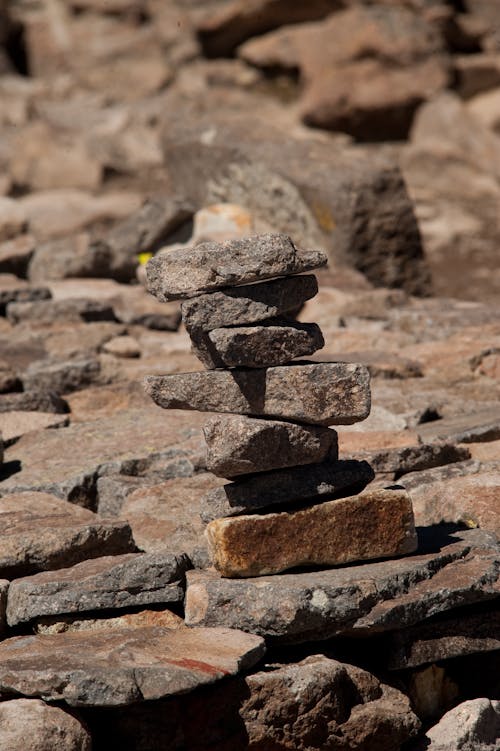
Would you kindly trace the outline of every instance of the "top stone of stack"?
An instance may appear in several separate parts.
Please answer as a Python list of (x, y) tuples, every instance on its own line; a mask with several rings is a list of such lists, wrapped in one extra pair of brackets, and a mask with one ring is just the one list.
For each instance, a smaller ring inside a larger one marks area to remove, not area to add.
[(272, 278), (293, 275), (327, 265), (327, 257), (319, 251), (304, 251), (297, 249), (289, 237), (283, 234), (264, 234), (251, 237), (219, 243), (208, 242), (186, 249), (180, 249), (158, 254), (148, 262), (147, 272), (148, 290), (161, 301), (166, 301), (189, 298), (210, 291), (257, 282)]

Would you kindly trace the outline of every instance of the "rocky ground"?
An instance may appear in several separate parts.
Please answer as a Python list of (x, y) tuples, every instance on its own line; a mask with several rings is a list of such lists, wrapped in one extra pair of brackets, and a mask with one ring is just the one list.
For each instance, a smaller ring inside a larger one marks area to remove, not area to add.
[[(197, 751), (221, 750), (492, 751), (500, 748), (500, 612), (499, 608), (500, 462), (500, 16), (496, 0), (365, 2), (358, 0), (108, 0), (0, 0), (0, 514), (0, 747), (6, 751), (64, 750)], [(144, 290), (144, 264), (159, 249), (271, 231), (286, 232), (301, 246), (329, 252), (330, 267), (317, 273), (321, 291), (297, 312), (299, 321), (319, 323), (326, 346), (310, 359), (365, 363), (372, 377), (372, 411), (367, 421), (338, 429), (340, 459), (367, 460), (376, 474), (367, 490), (402, 485), (412, 496), (419, 541), (418, 553), (393, 560), (243, 579), (223, 579), (210, 568), (203, 529), (211, 514), (200, 500), (224, 482), (207, 471), (202, 429), (208, 415), (160, 408), (143, 391), (144, 376), (203, 370), (180, 320), (179, 304), (157, 301)]]

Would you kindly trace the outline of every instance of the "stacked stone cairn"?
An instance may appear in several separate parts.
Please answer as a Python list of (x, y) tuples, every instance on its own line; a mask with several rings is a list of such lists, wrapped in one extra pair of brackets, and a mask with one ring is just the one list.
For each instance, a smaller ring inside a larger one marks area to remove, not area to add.
[(146, 377), (146, 390), (160, 407), (234, 414), (212, 417), (204, 429), (207, 451), (207, 469), (230, 482), (207, 493), (201, 503), (211, 561), (223, 577), (248, 577), (276, 573), (299, 566), (328, 566), (369, 559), (393, 557), (413, 552), (417, 545), (411, 500), (403, 489), (364, 489), (374, 476), (367, 462), (338, 460), (337, 432), (327, 426), (354, 423), (367, 417), (370, 410), (369, 372), (363, 365), (338, 362), (309, 362), (294, 359), (310, 356), (325, 344), (318, 325), (299, 323), (290, 315), (318, 292), (316, 276), (305, 273), (328, 263), (321, 252), (298, 250), (287, 235), (268, 234), (219, 243), (205, 242), (192, 248), (160, 253), (147, 264), (148, 290), (162, 301), (184, 299), (181, 313), (195, 352), (208, 370), (199, 372)]

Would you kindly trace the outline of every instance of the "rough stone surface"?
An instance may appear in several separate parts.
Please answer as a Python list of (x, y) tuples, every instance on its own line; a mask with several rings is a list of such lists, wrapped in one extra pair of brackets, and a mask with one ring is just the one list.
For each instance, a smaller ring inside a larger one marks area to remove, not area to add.
[(194, 351), (207, 368), (226, 367), (248, 367), (257, 368), (283, 365), (295, 358), (311, 355), (324, 346), (324, 341), (320, 328), (315, 324), (298, 323), (284, 320), (276, 320), (264, 325), (256, 326), (214, 329), (208, 333), (205, 346), (200, 353), (194, 342)]
[(335, 461), (338, 457), (337, 436), (336, 432), (327, 428), (300, 425), (272, 420), (263, 420), (238, 416), (212, 418), (206, 425), (203, 430), (207, 446), (207, 469), (218, 476), (229, 478), (240, 475), (318, 462), (328, 459)]
[(398, 690), (381, 683), (371, 674), (359, 668), (317, 654), (295, 664), (273, 666), (262, 672), (258, 672), (247, 677), (246, 682), (250, 695), (244, 701), (240, 711), (249, 740), (249, 748), (254, 749), (271, 747), (293, 749), (300, 751), (323, 751), (328, 748), (337, 751), (399, 751), (402, 743), (415, 735), (421, 724), (412, 710), (408, 698)]
[(211, 371), (203, 373), (187, 373), (170, 376), (150, 376), (145, 379), (146, 390), (156, 403), (163, 408), (193, 409), (201, 411), (228, 412), (289, 419), (307, 423), (327, 425), (351, 424), (367, 417), (370, 410), (369, 374), (364, 366), (339, 363), (320, 363), (277, 367), (255, 370)]
[(299, 251), (287, 235), (269, 234), (221, 243), (203, 243), (187, 250), (173, 250), (159, 254), (149, 261), (147, 268), (148, 290), (162, 301), (185, 298), (204, 292), (224, 287), (260, 281), (277, 276), (285, 276), (310, 270), (326, 265), (328, 259), (322, 253), (314, 251)]
[(112, 339), (105, 343), (103, 347), (103, 351), (116, 357), (123, 358), (136, 358), (141, 356), (141, 349), (139, 344), (135, 338), (131, 336), (126, 335), (124, 336), (119, 336)]
[(202, 520), (207, 523), (218, 518), (247, 514), (271, 507), (279, 507), (312, 501), (316, 499), (327, 500), (360, 491), (375, 477), (373, 471), (367, 462), (347, 461), (331, 461), (300, 467), (294, 467), (240, 479), (209, 491), (200, 501)]
[(19, 411), (36, 411), (47, 412), (58, 414), (64, 413), (68, 411), (68, 404), (59, 396), (51, 391), (27, 390), (22, 392), (0, 395), (0, 413), (4, 412)]
[(88, 731), (76, 717), (59, 707), (51, 706), (38, 699), (27, 699), (23, 698), (4, 701), (0, 704), (0, 746), (7, 751), (92, 751), (92, 740)]
[(410, 497), (402, 490), (365, 491), (359, 495), (315, 505), (296, 512), (259, 515), (250, 515), (214, 520), (207, 527), (206, 532), (211, 556), (217, 570), (225, 577), (263, 576), (306, 565), (336, 565), (362, 560), (399, 556), (414, 552), (418, 548)]
[(225, 628), (209, 629), (167, 629), (160, 627), (147, 627), (120, 631), (85, 632), (17, 637), (0, 643), (0, 691), (34, 696), (41, 695), (52, 700), (63, 701), (72, 706), (119, 706), (188, 692), (202, 685), (210, 684), (223, 677), (252, 667), (262, 656), (265, 650), (263, 640), (253, 635)]
[(442, 717), (438, 724), (427, 731), (424, 742), (419, 748), (431, 751), (497, 751), (500, 734), (500, 702), (490, 700), (486, 698), (479, 698), (464, 702), (453, 708)]
[(31, 364), (23, 377), (23, 384), (27, 390), (37, 389), (51, 391), (57, 394), (66, 394), (83, 388), (99, 381), (101, 376), (101, 366), (99, 360), (95, 358), (86, 358), (59, 362), (42, 361)]
[(143, 610), (138, 612), (122, 614), (118, 616), (97, 618), (92, 616), (80, 617), (68, 616), (64, 617), (58, 616), (43, 618), (37, 621), (34, 627), (36, 632), (42, 634), (53, 634), (80, 631), (121, 630), (128, 628), (135, 628), (147, 626), (160, 626), (171, 629), (185, 628), (184, 619), (169, 610)]
[(105, 519), (87, 510), (45, 493), (27, 492), (10, 494), (0, 497), (0, 519), (2, 523), (2, 543), (0, 549), (0, 574), (5, 578), (12, 578), (49, 569), (54, 569), (70, 566), (86, 559), (132, 552), (135, 548), (129, 525), (125, 521)]
[(467, 460), (470, 456), (466, 447), (459, 447), (452, 443), (417, 443), (413, 445), (402, 446), (358, 449), (357, 445), (362, 446), (368, 442), (364, 434), (358, 433), (356, 437), (356, 445), (354, 447), (353, 434), (342, 436), (344, 452), (349, 458), (368, 461), (376, 472), (392, 478), (396, 480), (411, 472), (421, 471), (451, 463)]
[(191, 333), (200, 331), (204, 332), (223, 327), (249, 324), (276, 317), (299, 307), (307, 300), (315, 296), (318, 290), (317, 278), (311, 274), (274, 280), (267, 282), (223, 290), (203, 295), (184, 301), (181, 306), (182, 318), (187, 330)]
[(233, 625), (278, 641), (294, 643), (327, 638), (343, 633), (362, 634), (396, 630), (419, 622), (431, 616), (470, 603), (490, 600), (498, 595), (498, 545), (493, 536), (478, 529), (449, 534), (446, 529), (441, 527), (420, 533), (420, 551), (415, 555), (395, 560), (364, 564), (316, 572), (284, 574), (254, 579), (225, 579), (214, 573), (204, 572), (189, 572), (186, 602), (186, 622), (190, 625)]
[(461, 414), (435, 421), (419, 426), (418, 431), (421, 438), (426, 442), (435, 441), (453, 441), (459, 443), (465, 443), (481, 441), (490, 441), (500, 438), (500, 409), (494, 410), (489, 409), (470, 414)]
[(44, 429), (66, 427), (69, 423), (69, 416), (62, 414), (58, 414), (33, 411), (14, 410), (14, 411), (0, 413), (0, 431), (3, 437), (4, 443), (7, 446), (13, 443), (25, 434), (30, 432)]
[(7, 619), (10, 626), (44, 616), (137, 606), (156, 603), (161, 604), (183, 601), (183, 581), (188, 562), (186, 557), (167, 554), (128, 554), (101, 557), (85, 561), (69, 568), (45, 572), (11, 582), (7, 607)]
[(13, 276), (5, 274), (0, 277), (0, 315), (5, 315), (7, 304), (14, 302), (25, 302), (43, 300), (49, 299), (51, 296), (50, 291), (45, 287), (30, 286)]
[(54, 300), (54, 299), (30, 302), (22, 302), (10, 303), (7, 307), (7, 318), (14, 324), (22, 322), (31, 321), (36, 324), (59, 323), (63, 320), (65, 324), (72, 322), (117, 321), (112, 306), (97, 301), (82, 298), (77, 299)]

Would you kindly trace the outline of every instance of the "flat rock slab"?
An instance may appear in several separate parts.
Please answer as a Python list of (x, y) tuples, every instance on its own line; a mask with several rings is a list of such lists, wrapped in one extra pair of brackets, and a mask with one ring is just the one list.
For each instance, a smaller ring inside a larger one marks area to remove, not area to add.
[(109, 556), (85, 561), (69, 568), (40, 573), (33, 576), (15, 580), (10, 585), (7, 609), (7, 620), (10, 626), (44, 616), (85, 612), (96, 610), (131, 607), (140, 605), (173, 603), (182, 601), (184, 596), (184, 575), (189, 564), (186, 556), (166, 554), (132, 554)]
[(189, 572), (187, 576), (186, 621), (188, 625), (217, 625), (222, 623), (284, 643), (297, 643), (347, 634), (368, 635), (375, 632), (392, 631), (409, 626), (462, 605), (494, 599), (500, 592), (498, 565), (500, 554), (498, 544), (494, 536), (480, 530), (451, 533), (443, 526), (426, 530), (419, 535), (421, 552), (415, 555), (397, 559), (313, 572), (284, 574), (251, 579), (227, 579), (214, 572)]
[(54, 634), (68, 632), (83, 631), (118, 630), (148, 626), (160, 626), (171, 629), (186, 628), (183, 618), (166, 609), (146, 610), (118, 615), (113, 617), (96, 617), (92, 614), (87, 616), (57, 616), (40, 619), (34, 626), (34, 632), (42, 634)]
[(292, 275), (327, 265), (327, 257), (319, 251), (299, 251), (288, 236), (281, 234), (264, 234), (246, 238), (226, 241), (222, 243), (206, 242), (193, 247), (160, 253), (149, 261), (146, 267), (148, 290), (161, 301), (187, 298), (212, 290), (262, 281), (269, 278)]
[(315, 505), (296, 512), (250, 515), (215, 520), (208, 525), (206, 530), (211, 556), (216, 569), (225, 577), (242, 577), (266, 575), (305, 565), (337, 565), (356, 561), (399, 556), (415, 552), (417, 544), (411, 499), (404, 490), (374, 490), (350, 497)]
[[(416, 443), (412, 445), (404, 445), (385, 448), (381, 446), (377, 448), (359, 448), (362, 446), (373, 442), (372, 437), (360, 432), (356, 433), (342, 434), (341, 438), (344, 455), (350, 458), (369, 462), (377, 474), (382, 474), (396, 480), (410, 472), (415, 472), (470, 459), (470, 453), (466, 447), (447, 442), (429, 443)], [(401, 438), (403, 443), (405, 434), (401, 433)], [(373, 439), (377, 440), (377, 436), (373, 435)]]
[(500, 407), (496, 410), (488, 409), (475, 412), (471, 414), (463, 414), (434, 421), (418, 426), (418, 432), (423, 441), (427, 442), (439, 440), (445, 440), (464, 443), (495, 440), (500, 438)]
[(238, 475), (262, 472), (269, 470), (320, 462), (327, 459), (334, 460), (338, 459), (337, 433), (333, 430), (317, 426), (307, 426), (273, 420), (266, 420), (237, 416), (212, 418), (206, 425), (203, 430), (207, 446), (207, 469), (217, 476), (231, 478)]
[(182, 319), (189, 333), (198, 332), (207, 332), (221, 327), (246, 325), (273, 318), (300, 307), (318, 293), (318, 285), (315, 275), (304, 275), (222, 290), (206, 294), (184, 301), (181, 305)]
[(28, 390), (21, 392), (16, 392), (0, 394), (0, 413), (15, 411), (38, 411), (59, 414), (68, 412), (68, 406), (64, 399), (53, 392), (40, 390)]
[(265, 653), (264, 640), (253, 635), (226, 628), (167, 629), (159, 626), (112, 631), (66, 633), (54, 635), (22, 636), (9, 639), (0, 644), (0, 691), (42, 697), (55, 701), (63, 701), (72, 706), (121, 706), (188, 692), (254, 666)]
[(338, 363), (294, 364), (294, 365), (252, 370), (213, 371), (186, 373), (162, 376), (148, 376), (145, 380), (146, 391), (159, 406), (168, 409), (181, 409), (275, 417), (322, 425), (351, 424), (366, 419), (370, 410), (370, 380), (368, 370), (362, 365)]
[(12, 410), (12, 411), (0, 413), (0, 431), (3, 437), (5, 446), (10, 445), (16, 441), (25, 434), (34, 431), (50, 428), (66, 427), (69, 423), (69, 416), (64, 414), (57, 414), (49, 412), (28, 411), (20, 410)]
[(296, 358), (311, 355), (324, 346), (323, 334), (317, 324), (298, 323), (291, 321), (277, 320), (265, 325), (214, 329), (203, 337), (199, 347), (197, 340), (192, 336), (194, 352), (207, 368), (230, 367), (245, 367), (258, 368), (283, 365)]
[(45, 287), (33, 287), (16, 277), (7, 274), (0, 277), (0, 315), (5, 315), (7, 305), (12, 302), (25, 302), (49, 299), (51, 296), (50, 290)]
[(273, 471), (240, 479), (211, 490), (204, 495), (200, 502), (201, 518), (206, 523), (221, 517), (228, 517), (251, 513), (267, 508), (277, 508), (317, 499), (326, 500), (343, 495), (351, 495), (355, 492), (360, 492), (375, 477), (369, 463), (353, 461), (329, 461), (318, 464)]
[(107, 555), (125, 554), (136, 550), (130, 527), (127, 522), (113, 519), (105, 519), (85, 509), (45, 493), (26, 492), (0, 496), (0, 576), (12, 578), (42, 571), (70, 566), (86, 559)]
[[(197, 421), (195, 416), (171, 412), (167, 420), (161, 410), (144, 408), (140, 409), (126, 409), (108, 417), (71, 425), (63, 430), (44, 431), (42, 441), (39, 434), (34, 433), (25, 436), (5, 451), (4, 479), (0, 483), (0, 494), (33, 490), (47, 492), (74, 503), (92, 508), (95, 504), (96, 485), (98, 477), (114, 473), (135, 474), (146, 469), (150, 463), (163, 457), (173, 459), (185, 455), (184, 445), (188, 443)], [(203, 421), (201, 417), (197, 422), (201, 425)], [(73, 451), (67, 447), (79, 447)]]

